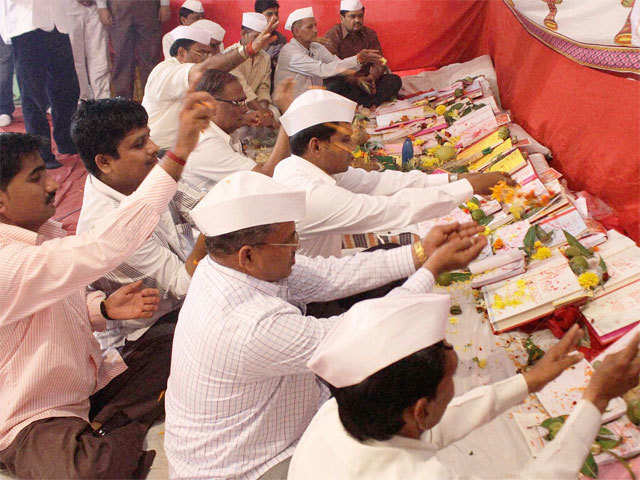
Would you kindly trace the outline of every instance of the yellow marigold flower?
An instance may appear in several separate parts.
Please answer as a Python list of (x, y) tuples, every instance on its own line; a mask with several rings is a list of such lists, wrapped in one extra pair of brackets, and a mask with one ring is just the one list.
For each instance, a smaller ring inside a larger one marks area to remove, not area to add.
[(516, 285), (520, 288), (518, 289), (523, 289), (527, 286), (527, 282), (523, 279), (521, 278), (517, 280)]
[(362, 150), (358, 150), (358, 151), (353, 152), (353, 157), (358, 158), (359, 158), (363, 157), (364, 153)]
[(438, 105), (435, 110), (436, 114), (439, 115), (443, 115), (446, 111), (446, 106), (444, 105)]
[(458, 319), (455, 317), (450, 317), (449, 322), (450, 324), (454, 325), (458, 323)]
[(578, 281), (584, 289), (591, 289), (595, 287), (599, 284), (600, 280), (597, 274), (593, 272), (585, 272), (578, 277)]
[(471, 201), (468, 201), (466, 204), (467, 208), (471, 211), (478, 209), (479, 207), (477, 204)]
[(551, 250), (547, 247), (541, 247), (536, 250), (536, 251), (532, 256), (533, 259), (538, 260), (542, 260), (551, 257)]
[(491, 234), (491, 229), (487, 226), (485, 226), (485, 228), (483, 232), (482, 231), (482, 235), (487, 236)]
[(414, 143), (415, 146), (420, 146), (424, 144), (425, 142), (425, 140), (423, 139), (417, 139)]
[(535, 248), (539, 248), (543, 246), (542, 242), (538, 240), (536, 242), (535, 240), (534, 246)]

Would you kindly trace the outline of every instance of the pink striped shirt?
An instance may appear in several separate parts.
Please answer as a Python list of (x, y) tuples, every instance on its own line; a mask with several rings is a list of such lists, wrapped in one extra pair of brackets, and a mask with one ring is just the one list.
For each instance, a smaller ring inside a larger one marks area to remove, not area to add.
[(53, 417), (73, 416), (88, 419), (89, 397), (127, 368), (115, 349), (102, 353), (92, 331), (105, 329), (105, 321), (99, 313), (99, 303), (104, 294), (97, 292), (87, 295), (85, 287), (114, 268), (141, 246), (154, 229), (161, 215), (176, 191), (176, 183), (161, 167), (155, 167), (135, 193), (123, 201), (119, 209), (104, 216), (91, 230), (79, 235), (66, 237), (56, 222), (46, 222), (38, 233), (14, 226), (0, 223), (0, 406), (0, 450), (6, 448), (23, 428), (36, 420)]

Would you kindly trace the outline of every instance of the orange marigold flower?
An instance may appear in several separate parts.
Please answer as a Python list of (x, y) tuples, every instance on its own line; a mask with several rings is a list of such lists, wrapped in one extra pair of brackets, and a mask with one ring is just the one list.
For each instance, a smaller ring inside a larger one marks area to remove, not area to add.
[(494, 241), (493, 246), (494, 251), (497, 250), (504, 248), (504, 243), (502, 239), (500, 238), (498, 238)]

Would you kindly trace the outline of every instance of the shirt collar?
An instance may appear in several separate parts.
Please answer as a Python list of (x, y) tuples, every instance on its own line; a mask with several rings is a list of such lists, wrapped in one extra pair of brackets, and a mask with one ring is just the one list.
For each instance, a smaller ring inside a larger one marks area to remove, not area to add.
[(117, 191), (103, 182), (93, 175), (90, 174), (88, 177), (89, 186), (99, 194), (105, 196), (118, 202), (122, 202), (127, 196)]
[(23, 243), (31, 245), (38, 245), (47, 239), (66, 236), (66, 232), (62, 228), (60, 223), (53, 220), (49, 220), (43, 224), (40, 229), (36, 232), (20, 227), (8, 224), (0, 223), (0, 239), (8, 242), (9, 243)]
[(311, 47), (313, 44), (317, 42), (311, 42), (310, 47), (308, 49), (301, 44), (295, 37), (292, 37), (291, 42), (295, 45), (307, 52), (310, 53), (311, 51)]
[(433, 451), (434, 455), (438, 451), (438, 447), (433, 444), (422, 439), (415, 439), (398, 435), (394, 435), (389, 439), (384, 441), (370, 440), (366, 442), (373, 446), (393, 447), (405, 450)]
[(207, 255), (205, 261), (207, 265), (216, 270), (221, 274), (232, 279), (234, 281), (242, 283), (267, 295), (286, 299), (287, 285), (287, 278), (276, 282), (269, 282), (255, 278), (242, 272), (238, 271), (220, 264)]
[(289, 162), (296, 167), (296, 169), (300, 171), (312, 179), (320, 181), (324, 183), (335, 185), (336, 184), (336, 180), (321, 169), (315, 165), (308, 161), (303, 158), (296, 155), (291, 155), (289, 158)]
[(364, 31), (365, 27), (364, 24), (362, 28), (359, 32), (350, 32), (346, 29), (342, 23), (340, 23), (340, 27), (341, 31), (342, 39), (346, 38), (349, 34), (356, 35), (360, 35), (360, 36), (364, 35)]
[(230, 135), (222, 130), (219, 126), (212, 121), (211, 121), (209, 125), (209, 129), (211, 130), (211, 134), (222, 137), (225, 141), (227, 143), (231, 146), (232, 144)]

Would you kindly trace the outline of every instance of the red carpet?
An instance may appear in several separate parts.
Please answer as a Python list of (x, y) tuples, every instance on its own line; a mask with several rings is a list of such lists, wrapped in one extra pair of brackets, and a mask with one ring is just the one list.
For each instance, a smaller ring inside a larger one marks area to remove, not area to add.
[[(64, 166), (54, 170), (49, 170), (48, 173), (58, 182), (59, 186), (56, 196), (55, 202), (56, 206), (56, 212), (54, 219), (60, 221), (65, 229), (71, 234), (75, 233), (77, 223), (82, 203), (85, 179), (87, 174), (85, 169), (78, 155), (58, 155), (53, 145), (56, 154), (58, 159)], [(14, 120), (11, 126), (0, 128), (1, 132), (24, 132), (25, 129), (21, 111), (19, 107), (14, 114)]]

